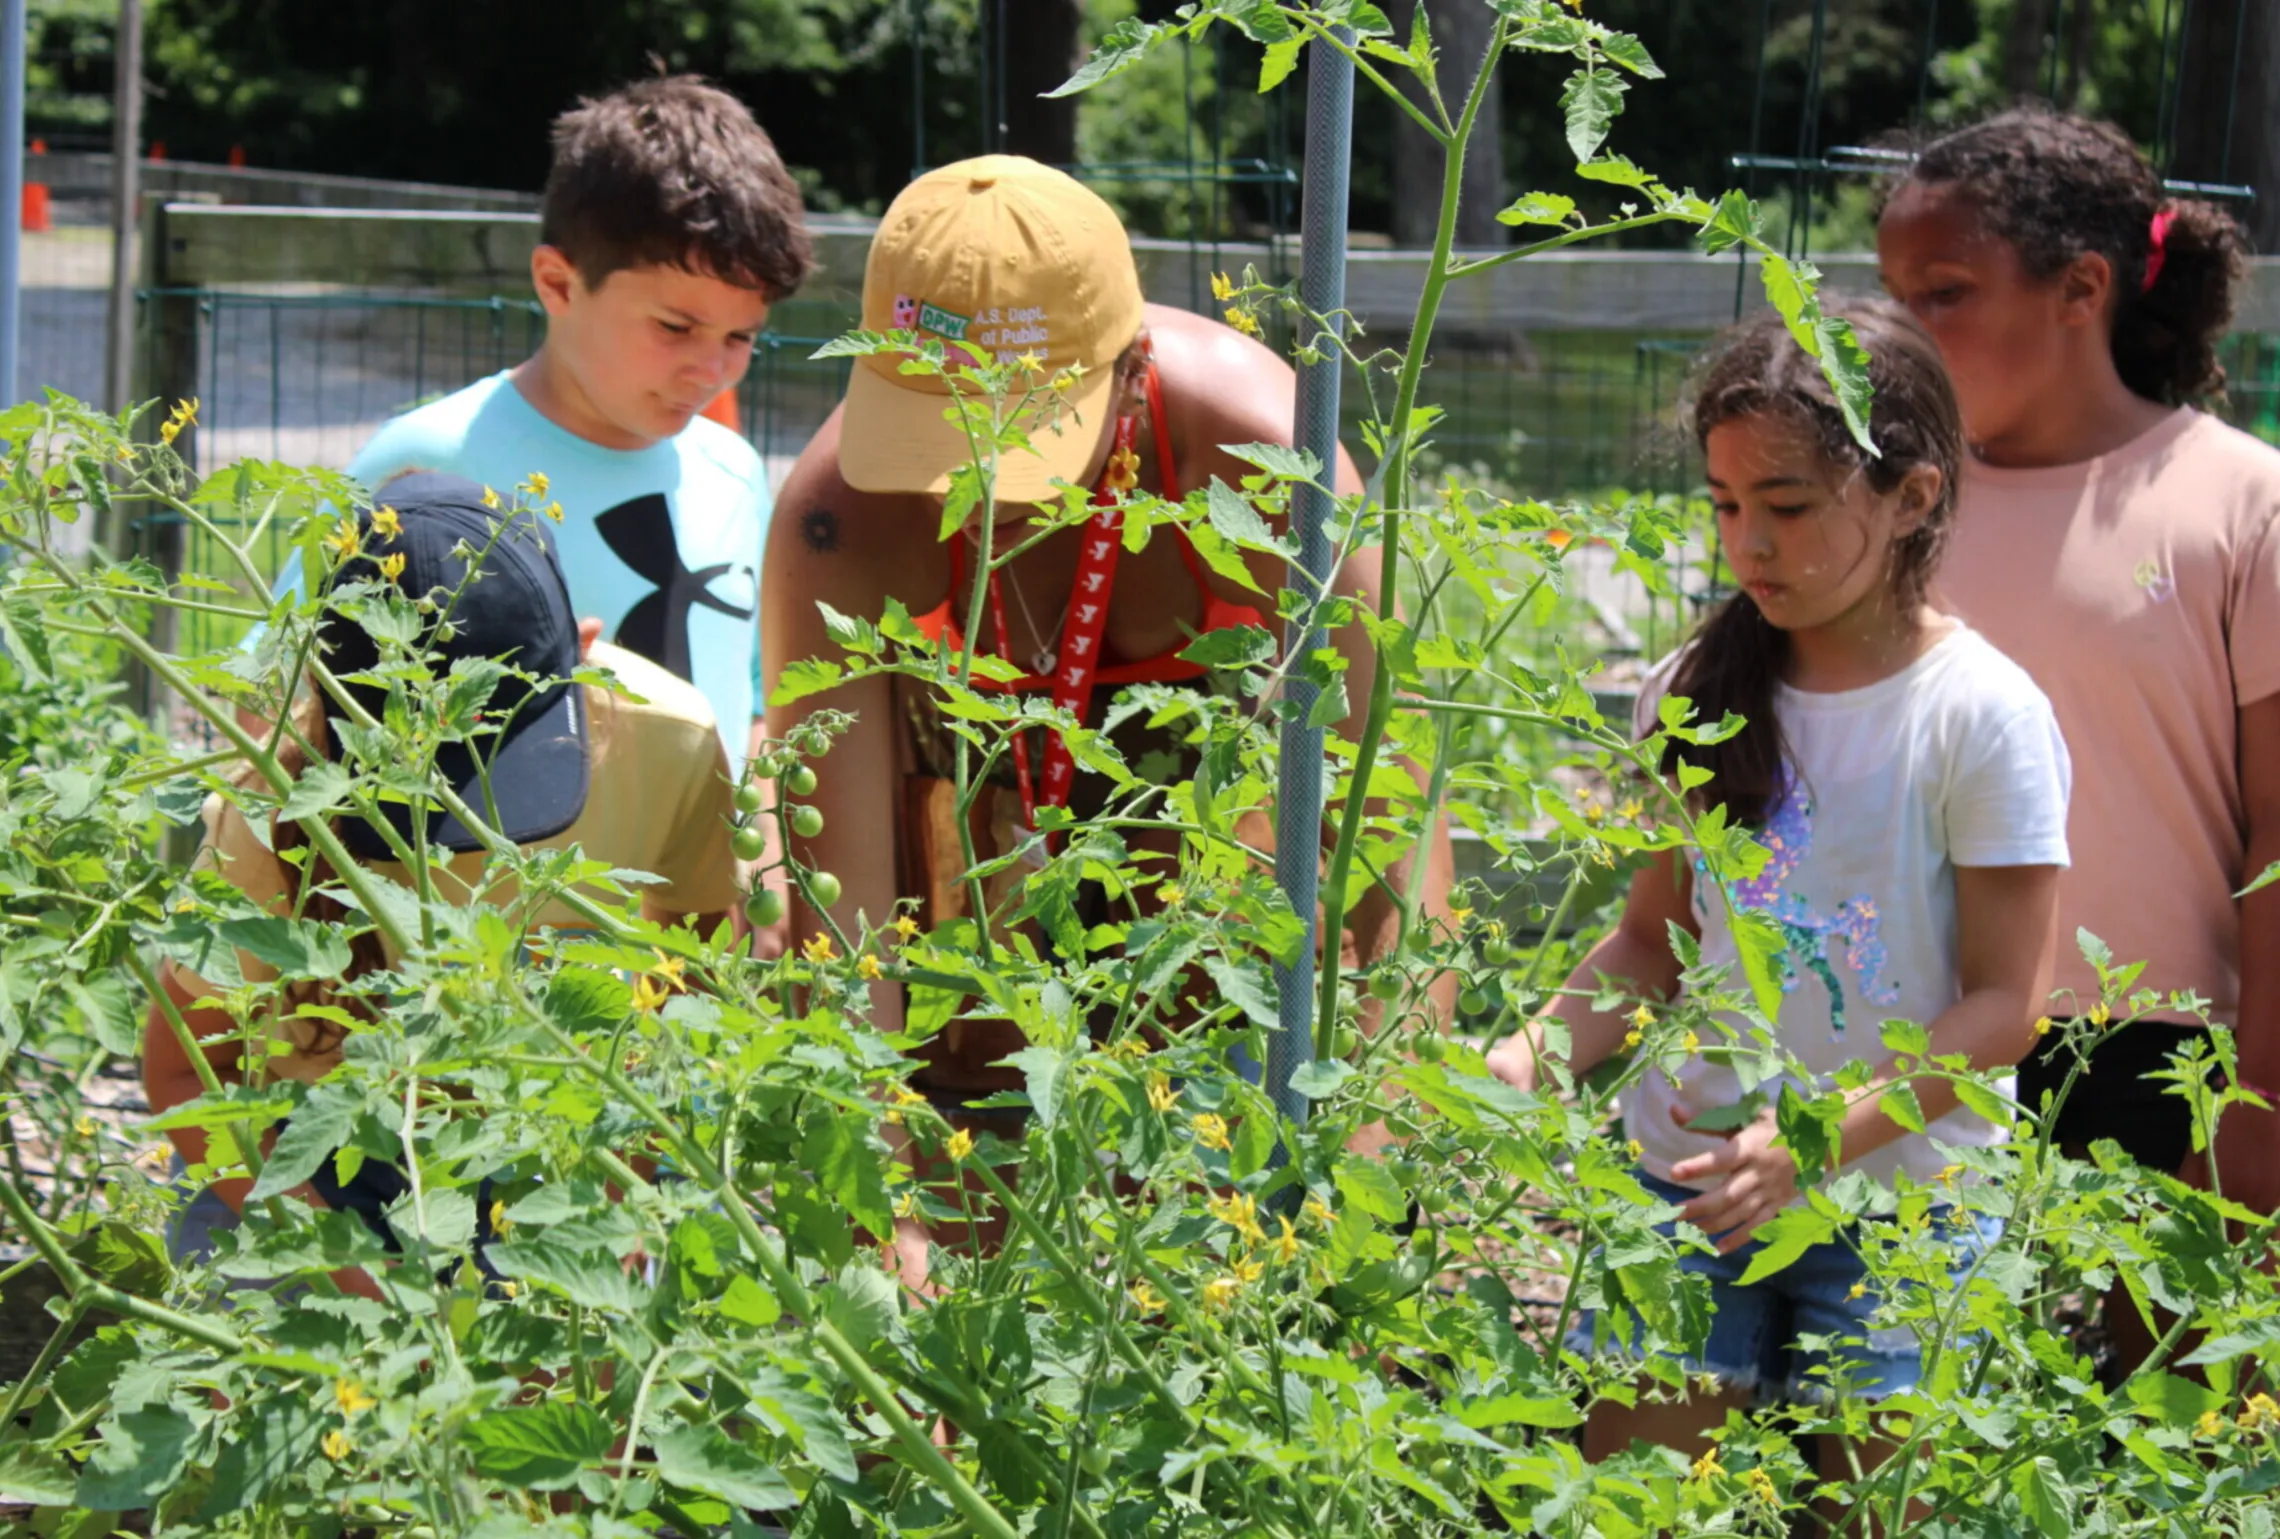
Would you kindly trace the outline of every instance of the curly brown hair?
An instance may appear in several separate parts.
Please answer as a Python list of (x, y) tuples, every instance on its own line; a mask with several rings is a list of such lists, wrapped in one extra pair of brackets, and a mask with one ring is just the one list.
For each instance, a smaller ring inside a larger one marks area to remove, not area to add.
[[(2213, 203), (2167, 197), (2157, 174), (2129, 138), (2112, 124), (2036, 105), (2006, 111), (1923, 143), (1896, 188), (1914, 184), (1955, 187), (1966, 198), (1985, 228), (2014, 248), (2031, 277), (2048, 280), (2087, 252), (2103, 255), (2116, 275), (2110, 348), (2123, 382), (2139, 396), (2167, 405), (2190, 404), (2222, 395), (2226, 379), (2215, 348), (2232, 321), (2235, 291), (2245, 272), (2246, 242), (2232, 217)], [(2164, 215), (2161, 260), (2148, 285), (2156, 215)]]

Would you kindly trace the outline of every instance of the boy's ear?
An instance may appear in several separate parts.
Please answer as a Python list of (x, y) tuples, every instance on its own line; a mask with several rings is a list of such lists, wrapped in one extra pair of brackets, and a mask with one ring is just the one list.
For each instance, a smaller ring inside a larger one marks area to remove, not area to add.
[(574, 294), (583, 290), (583, 282), (573, 262), (558, 248), (543, 243), (534, 248), (531, 257), (531, 274), (534, 291), (550, 319), (559, 317), (568, 310)]

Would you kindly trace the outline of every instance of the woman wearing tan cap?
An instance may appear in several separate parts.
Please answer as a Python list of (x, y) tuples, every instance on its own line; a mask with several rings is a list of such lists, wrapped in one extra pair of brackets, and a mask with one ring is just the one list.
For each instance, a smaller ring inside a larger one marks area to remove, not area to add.
[[(1059, 428), (1032, 431), (1034, 454), (1010, 453), (998, 465), (999, 526), (1023, 525), (1057, 482), (1098, 488), (1118, 447), (1137, 453), (1138, 486), (1174, 499), (1218, 476), (1233, 485), (1253, 469), (1218, 446), (1291, 442), (1296, 375), (1279, 355), (1213, 319), (1143, 301), (1127, 234), (1108, 204), (1066, 174), (1021, 157), (991, 156), (947, 166), (914, 181), (886, 212), (868, 256), (863, 327), (919, 330), (1013, 357), (1033, 352), (1051, 374), (1083, 366)], [(904, 375), (884, 356), (857, 359), (846, 398), (806, 448), (783, 486), (765, 557), (763, 655), (770, 683), (798, 659), (839, 656), (817, 605), (875, 620), (892, 597), (939, 636), (966, 613), (975, 563), (969, 537), (935, 538), (951, 474), (970, 454), (938, 380)], [(1120, 553), (1106, 582), (1088, 562), (1089, 524), (1046, 539), (1005, 568), (987, 607), (1004, 618), (980, 639), (1031, 674), (1018, 685), (1067, 700), (1076, 679), (1096, 721), (1126, 683), (1192, 681), (1205, 671), (1177, 657), (1195, 633), (1242, 622), (1279, 627), (1260, 597), (1210, 571), (1182, 536)], [(858, 721), (833, 752), (812, 800), (824, 814), (823, 832), (796, 845), (801, 858), (841, 877), (840, 918), (884, 923), (904, 899), (931, 911), (960, 903), (958, 851), (943, 799), (929, 789), (949, 768), (931, 704), (905, 682), (873, 677), (769, 711), (768, 732), (781, 739), (815, 708), (849, 711)], [(1007, 1086), (1008, 1071), (989, 1067), (1020, 1044), (971, 1025), (937, 1039), (915, 1083), (948, 1106)], [(994, 822), (1009, 836), (1046, 800), (1088, 815), (1105, 793), (1048, 741), (1031, 774), (1008, 765)], [(1393, 938), (1391, 895), (1375, 889), (1349, 915), (1348, 952), (1371, 958)], [(1335, 633), (1352, 701), (1367, 699), (1373, 659), (1359, 625)], [(1376, 553), (1350, 558), (1335, 576), (1334, 591), (1374, 606)], [(903, 1021), (899, 987), (874, 984), (877, 1025), (893, 1032)], [(1253, 579), (1270, 596), (1287, 583), (1280, 558), (1250, 555)], [(1433, 866), (1428, 911), (1444, 908), (1449, 868), (1445, 842)], [(1336, 490), (1358, 492), (1361, 480), (1341, 450)], [(812, 915), (795, 914), (795, 935), (817, 928)]]

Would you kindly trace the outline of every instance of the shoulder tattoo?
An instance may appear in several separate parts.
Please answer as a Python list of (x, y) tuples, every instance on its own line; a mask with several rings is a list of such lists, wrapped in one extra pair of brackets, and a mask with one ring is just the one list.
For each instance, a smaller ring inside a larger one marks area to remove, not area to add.
[(801, 518), (800, 530), (803, 540), (811, 552), (820, 555), (835, 554), (842, 546), (842, 534), (839, 516), (828, 508), (818, 506), (810, 509)]

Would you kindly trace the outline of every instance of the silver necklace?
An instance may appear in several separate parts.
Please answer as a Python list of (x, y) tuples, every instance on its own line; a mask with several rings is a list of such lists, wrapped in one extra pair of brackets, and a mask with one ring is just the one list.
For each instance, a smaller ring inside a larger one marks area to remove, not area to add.
[[(1034, 674), (1041, 677), (1050, 677), (1057, 667), (1059, 642), (1070, 612), (1070, 603), (1066, 600), (1060, 616), (1051, 634), (1047, 635), (1037, 624), (1019, 580), (1009, 563), (1002, 569), (1008, 579), (1017, 605), (1032, 636), (1040, 638), (1041, 646), (1029, 658)], [(978, 552), (978, 539), (969, 531), (969, 542), (975, 544)]]

